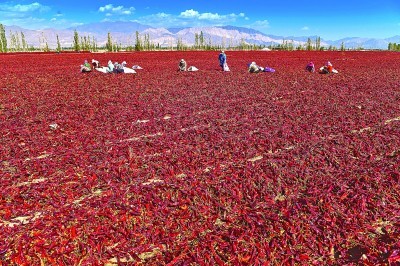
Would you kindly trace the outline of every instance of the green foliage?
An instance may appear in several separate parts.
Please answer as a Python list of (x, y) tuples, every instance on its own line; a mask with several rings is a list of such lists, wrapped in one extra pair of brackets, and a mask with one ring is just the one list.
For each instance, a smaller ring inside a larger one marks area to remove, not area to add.
[(343, 41), (341, 44), (340, 51), (345, 51), (345, 45)]
[(94, 37), (93, 35), (91, 45), (91, 49), (93, 52), (97, 52), (98, 51), (98, 47), (97, 42)]
[(391, 51), (400, 51), (400, 44), (395, 43), (391, 43), (391, 41), (388, 45), (388, 50)]
[(310, 38), (308, 38), (306, 46), (306, 50), (309, 51), (313, 50), (312, 42)]
[(17, 33), (13, 33), (11, 30), (9, 34), (10, 38), (10, 45), (9, 50), (15, 52), (19, 51), (20, 50), (20, 46), (19, 35)]
[(77, 31), (75, 29), (74, 32), (73, 46), (73, 50), (77, 52), (80, 51), (81, 47), (80, 49), (79, 36), (79, 35)]
[(106, 48), (108, 52), (112, 52), (114, 50), (113, 47), (114, 47), (112, 39), (110, 32), (108, 32), (106, 47)]
[(21, 34), (22, 50), (23, 51), (27, 51), (28, 49), (28, 45), (26, 41), (24, 33), (21, 31), (20, 35)]
[(205, 44), (204, 39), (204, 35), (202, 31), (201, 30), (199, 37), (199, 41), (200, 49), (203, 49)]
[(56, 34), (57, 43), (57, 47), (56, 51), (59, 52), (61, 52), (62, 48), (61, 50), (61, 45), (59, 40), (59, 36), (57, 35)]
[(0, 52), (4, 53), (7, 52), (7, 40), (5, 32), (5, 30), (4, 26), (0, 23)]
[(135, 51), (139, 51), (143, 50), (142, 42), (140, 38), (139, 32), (137, 30), (136, 32), (136, 38), (135, 47)]

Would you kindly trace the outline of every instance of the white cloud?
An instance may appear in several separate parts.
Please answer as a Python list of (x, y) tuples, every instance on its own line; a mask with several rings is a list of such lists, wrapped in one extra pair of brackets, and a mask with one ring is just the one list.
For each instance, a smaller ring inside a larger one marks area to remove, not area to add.
[(310, 30), (308, 26), (305, 26), (301, 28), (302, 31), (306, 31)]
[(223, 19), (224, 16), (222, 16), (217, 13), (213, 14), (214, 13), (203, 13), (199, 15), (198, 18), (202, 20), (219, 20)]
[(103, 7), (100, 7), (99, 10), (101, 12), (105, 12), (107, 9), (107, 11), (112, 9), (113, 7), (113, 5), (111, 4), (109, 4)]
[(135, 10), (135, 8), (133, 7), (128, 7), (120, 6), (114, 7), (113, 4), (108, 4), (104, 6), (103, 6), (98, 9), (99, 12), (106, 13), (106, 16), (117, 15), (132, 15)]
[(239, 20), (249, 20), (244, 13), (239, 13), (223, 14), (207, 12), (201, 13), (199, 11), (192, 9), (188, 9), (177, 14), (159, 13), (135, 18), (135, 21), (139, 22), (139, 23), (151, 25), (155, 27), (160, 27), (164, 28), (171, 27), (193, 27), (226, 25), (230, 25), (234, 24)]
[(233, 21), (237, 19), (238, 18), (244, 18), (246, 14), (242, 13), (237, 14), (231, 13), (232, 14), (221, 15), (217, 13), (212, 13), (208, 12), (202, 13), (192, 9), (181, 12), (178, 17), (184, 19), (204, 20), (205, 21)]
[(13, 5), (9, 3), (5, 3), (1, 4), (0, 2), (0, 16), (2, 20), (6, 20), (10, 18), (24, 18), (32, 16), (35, 17), (37, 14), (37, 12), (43, 13), (44, 12), (50, 11), (50, 7), (39, 4), (41, 3), (34, 3), (26, 5), (16, 4), (18, 5)]
[(24, 5), (19, 4), (15, 5), (7, 4), (8, 3), (2, 4), (0, 6), (0, 11), (4, 11), (22, 13), (26, 13), (38, 11), (43, 12), (48, 11), (51, 9), (47, 6), (45, 6), (39, 3), (35, 2), (35, 3)]
[(50, 15), (46, 17), (45, 13), (51, 10), (51, 8), (36, 2), (29, 4), (14, 4), (11, 2), (7, 2), (5, 3), (0, 3), (0, 14), (1, 22), (5, 25), (15, 25), (28, 28), (43, 28), (46, 21), (48, 21)]
[(192, 9), (191, 9), (180, 13), (180, 17), (187, 18), (194, 18), (199, 17), (200, 13), (199, 15), (199, 12)]

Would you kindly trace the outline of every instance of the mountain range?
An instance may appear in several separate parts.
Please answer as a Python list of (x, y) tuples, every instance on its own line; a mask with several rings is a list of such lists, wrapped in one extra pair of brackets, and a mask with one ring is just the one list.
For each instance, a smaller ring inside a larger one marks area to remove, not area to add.
[[(238, 45), (243, 41), (249, 44), (265, 45), (265, 46), (282, 44), (285, 41), (292, 42), (295, 47), (299, 45), (304, 45), (309, 38), (314, 42), (318, 36), (283, 36), (269, 35), (250, 28), (230, 26), (186, 27), (174, 28), (156, 28), (136, 22), (119, 21), (117, 22), (104, 22), (85, 24), (73, 28), (61, 29), (63, 30), (49, 28), (41, 30), (32, 30), (26, 29), (16, 26), (8, 26), (4, 25), (6, 31), (6, 35), (9, 41), (11, 34), (17, 34), (24, 33), (25, 39), (29, 46), (37, 48), (42, 47), (46, 44), (52, 49), (57, 48), (57, 35), (62, 47), (70, 48), (73, 44), (74, 31), (76, 30), (80, 37), (88, 37), (92, 40), (94, 39), (99, 46), (105, 46), (109, 32), (114, 42), (123, 46), (135, 44), (136, 36), (136, 32), (139, 32), (140, 36), (148, 35), (152, 43), (167, 47), (173, 46), (179, 41), (186, 45), (194, 45), (195, 41), (195, 35), (202, 32), (206, 43), (210, 42), (214, 45), (219, 44), (226, 46), (233, 46)], [(343, 43), (346, 48), (356, 49), (360, 48), (367, 49), (387, 49), (389, 42), (400, 43), (400, 36), (394, 36), (386, 39), (350, 37), (337, 40), (325, 40), (321, 38), (320, 45), (327, 48), (330, 46), (340, 48)]]

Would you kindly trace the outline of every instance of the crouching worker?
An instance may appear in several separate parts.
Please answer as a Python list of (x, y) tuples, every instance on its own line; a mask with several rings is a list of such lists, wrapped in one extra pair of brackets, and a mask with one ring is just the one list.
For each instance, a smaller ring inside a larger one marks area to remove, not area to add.
[(117, 73), (124, 73), (124, 63), (126, 62), (124, 62), (121, 64), (120, 64), (117, 62), (115, 62), (114, 67), (114, 71), (112, 72)]
[(186, 71), (187, 65), (186, 61), (183, 59), (181, 59), (178, 65), (178, 71)]
[(313, 73), (315, 72), (315, 66), (313, 62), (309, 62), (306, 67), (306, 69), (305, 67), (306, 71)]
[(98, 60), (92, 59), (92, 64), (93, 68), (100, 68), (100, 64)]
[(335, 68), (334, 70), (332, 63), (328, 61), (324, 66), (319, 69), (319, 73), (322, 74), (338, 73), (338, 72)]
[(106, 73), (113, 73), (114, 71), (114, 65), (110, 59), (107, 64)]
[(85, 60), (83, 65), (81, 65), (81, 72), (84, 73), (91, 72), (91, 65), (87, 62), (89, 61)]
[(256, 73), (263, 72), (264, 70), (264, 68), (259, 66), (254, 62), (252, 62), (252, 63), (248, 65), (248, 72), (251, 73)]

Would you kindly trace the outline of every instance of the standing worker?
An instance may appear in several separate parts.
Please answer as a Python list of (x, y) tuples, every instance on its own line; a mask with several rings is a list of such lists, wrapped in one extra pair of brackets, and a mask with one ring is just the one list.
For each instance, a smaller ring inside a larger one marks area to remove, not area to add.
[(220, 53), (218, 58), (219, 60), (219, 64), (223, 71), (230, 71), (228, 66), (227, 64), (227, 60), (226, 55), (224, 51), (220, 51), (222, 52)]

